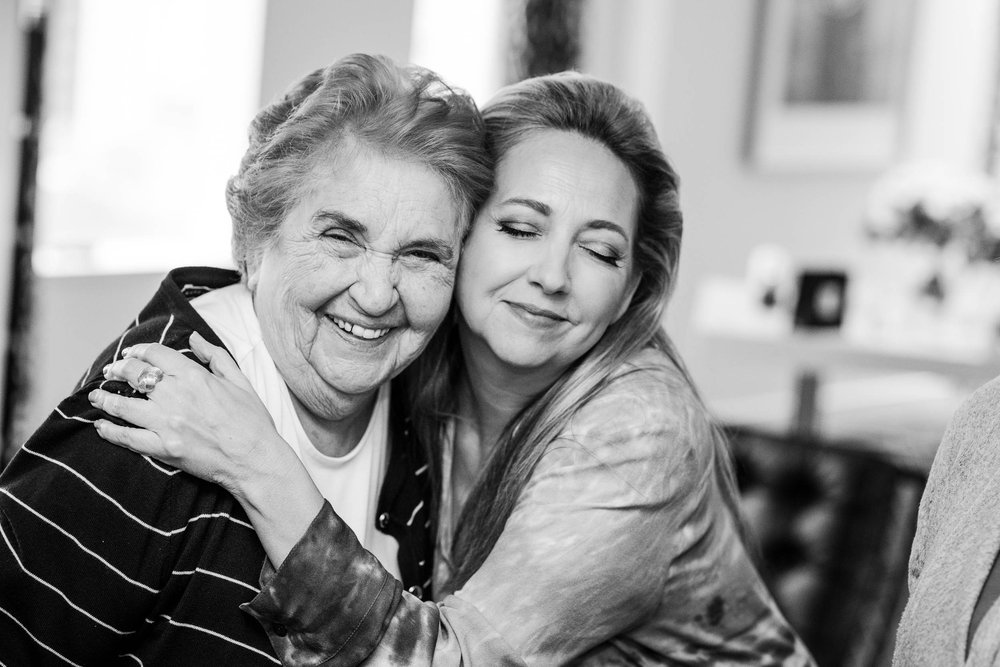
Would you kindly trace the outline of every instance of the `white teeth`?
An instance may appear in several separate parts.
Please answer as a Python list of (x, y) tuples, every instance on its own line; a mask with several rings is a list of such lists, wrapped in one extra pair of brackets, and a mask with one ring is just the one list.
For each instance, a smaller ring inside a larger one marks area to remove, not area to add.
[(381, 329), (371, 329), (336, 318), (332, 318), (335, 324), (343, 330), (357, 337), (368, 340), (373, 340), (381, 337), (387, 334), (390, 330), (389, 328)]

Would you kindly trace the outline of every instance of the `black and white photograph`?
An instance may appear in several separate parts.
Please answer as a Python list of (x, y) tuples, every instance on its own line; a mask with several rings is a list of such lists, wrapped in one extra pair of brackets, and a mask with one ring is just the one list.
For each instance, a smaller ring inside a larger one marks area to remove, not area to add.
[(0, 667), (507, 666), (1000, 667), (1000, 0), (0, 0)]

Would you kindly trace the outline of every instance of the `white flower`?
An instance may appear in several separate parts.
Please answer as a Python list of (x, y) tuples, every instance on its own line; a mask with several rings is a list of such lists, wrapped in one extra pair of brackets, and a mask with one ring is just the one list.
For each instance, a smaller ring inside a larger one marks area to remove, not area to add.
[[(901, 165), (889, 171), (876, 182), (871, 191), (867, 204), (865, 222), (867, 230), (877, 238), (894, 238), (934, 231), (926, 228), (926, 223), (934, 223), (947, 233), (957, 231), (957, 227), (965, 224), (979, 213), (993, 235), (1000, 237), (1000, 218), (997, 214), (997, 185), (984, 173), (961, 168), (952, 164), (937, 162), (916, 162)], [(914, 214), (918, 206), (927, 219), (916, 220)]]

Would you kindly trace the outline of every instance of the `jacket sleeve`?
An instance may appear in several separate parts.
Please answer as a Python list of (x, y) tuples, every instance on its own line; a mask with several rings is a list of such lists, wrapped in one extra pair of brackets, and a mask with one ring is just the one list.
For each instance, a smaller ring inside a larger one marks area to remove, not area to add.
[(919, 506), (917, 526), (911, 550), (908, 573), (908, 587), (913, 591), (923, 570), (928, 551), (932, 546), (942, 527), (963, 497), (966, 486), (964, 481), (978, 456), (977, 450), (983, 442), (995, 442), (1000, 433), (1000, 377), (975, 391), (956, 411), (950, 420), (936, 453)]
[(91, 422), (99, 416), (85, 396), (90, 387), (84, 387), (61, 404), (23, 446), (0, 477), (0, 638), (0, 664), (109, 664), (140, 628), (157, 598), (158, 589), (171, 570), (169, 564), (177, 539), (156, 527), (171, 524), (169, 510), (175, 478), (150, 461), (100, 440)]
[[(354, 631), (362, 619), (358, 612), (378, 603), (384, 573), (353, 544), (333, 542), (340, 533), (335, 513), (325, 507), (307, 534), (251, 606), (265, 622), (278, 621), (287, 635), (273, 638), (286, 647), (278, 652), (286, 665), (357, 665), (359, 654), (344, 655), (342, 641), (366, 642), (370, 664), (479, 665), (568, 663), (657, 613), (670, 577), (684, 578), (680, 557), (695, 546), (717, 517), (707, 496), (710, 457), (693, 442), (682, 419), (649, 419), (645, 400), (623, 406), (619, 400), (596, 406), (585, 424), (552, 443), (534, 472), (492, 553), (462, 589), (437, 604), (423, 603), (402, 592), (397, 603), (383, 605), (384, 621), (364, 623), (375, 632), (363, 641)], [(754, 608), (743, 617), (727, 620), (767, 642), (779, 636), (789, 654), (796, 652), (795, 638), (776, 612)], [(364, 604), (354, 599), (359, 561), (369, 581)], [(743, 551), (736, 555), (748, 569), (753, 587), (760, 584)], [(802, 664), (809, 664), (808, 654), (802, 649)]]

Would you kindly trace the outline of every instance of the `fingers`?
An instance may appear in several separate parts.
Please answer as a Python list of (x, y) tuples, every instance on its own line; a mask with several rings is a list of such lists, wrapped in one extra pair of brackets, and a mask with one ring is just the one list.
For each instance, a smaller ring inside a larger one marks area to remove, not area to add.
[[(189, 341), (192, 350), (199, 359), (208, 365), (213, 374), (231, 382), (244, 389), (251, 389), (251, 385), (227, 350), (209, 343), (198, 332), (192, 332)], [(186, 369), (196, 373), (202, 371), (194, 361), (177, 351), (157, 343), (140, 343), (132, 346), (123, 351), (123, 358), (143, 360), (162, 369), (169, 376), (180, 376)], [(117, 366), (112, 363), (112, 369), (117, 370)]]
[(197, 367), (197, 363), (178, 351), (157, 343), (139, 343), (127, 348), (122, 351), (122, 359), (135, 359), (146, 362), (145, 366), (151, 365), (161, 368), (167, 375), (180, 375), (184, 370)]
[(148, 369), (152, 368), (151, 364), (135, 358), (125, 358), (108, 365), (104, 367), (104, 377), (108, 380), (119, 380), (127, 382), (133, 389), (147, 393), (148, 388), (144, 388), (140, 386), (140, 380), (143, 373)]
[(112, 443), (129, 449), (135, 452), (156, 457), (162, 454), (159, 436), (149, 430), (118, 425), (104, 419), (96, 421), (94, 425), (100, 437)]
[(195, 331), (189, 336), (189, 344), (191, 349), (202, 362), (210, 365), (213, 356), (213, 351), (216, 347), (206, 341), (202, 335)]
[(143, 428), (155, 428), (157, 424), (155, 407), (148, 401), (141, 398), (133, 398), (119, 395), (99, 389), (94, 389), (88, 396), (92, 406), (112, 416), (117, 417)]
[(225, 349), (211, 344), (195, 331), (190, 336), (191, 349), (202, 361), (208, 364), (211, 371), (216, 375), (247, 389), (251, 388), (249, 382), (235, 361)]

